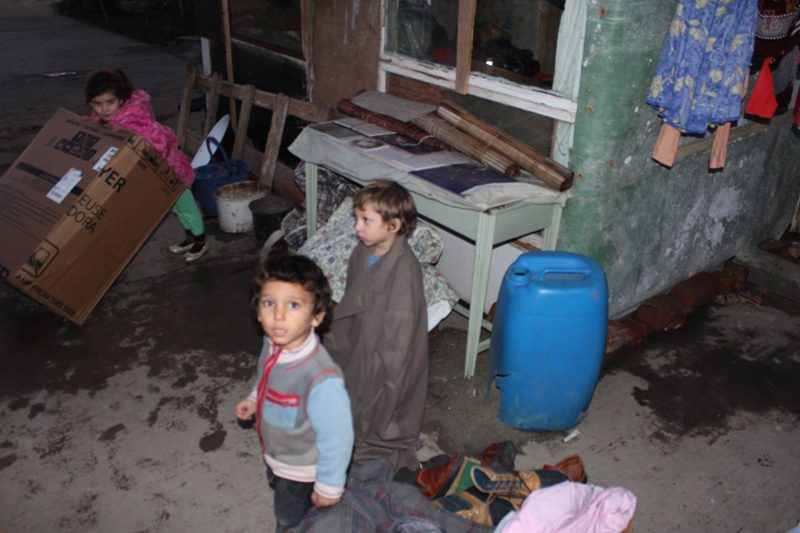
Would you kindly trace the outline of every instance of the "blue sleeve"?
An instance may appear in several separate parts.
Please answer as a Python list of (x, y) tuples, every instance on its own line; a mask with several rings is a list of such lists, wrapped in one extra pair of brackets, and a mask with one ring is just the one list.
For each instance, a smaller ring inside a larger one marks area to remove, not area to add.
[(316, 434), (317, 460), (317, 482), (333, 487), (343, 487), (346, 479), (346, 472), (351, 458), (354, 436), (350, 401), (342, 378), (332, 378), (324, 381), (312, 389), (308, 403), (308, 418)]

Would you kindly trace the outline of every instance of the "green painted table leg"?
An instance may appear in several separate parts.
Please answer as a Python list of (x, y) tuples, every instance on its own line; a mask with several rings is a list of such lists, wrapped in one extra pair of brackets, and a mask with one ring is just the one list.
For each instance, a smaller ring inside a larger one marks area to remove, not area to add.
[(480, 333), (483, 321), (483, 309), (485, 304), (491, 261), (495, 223), (495, 216), (484, 212), (479, 214), (478, 225), (475, 247), (475, 260), (473, 270), (473, 274), (468, 325), (465, 367), (465, 378), (474, 376), (479, 344)]
[(553, 209), (550, 225), (543, 229), (543, 250), (551, 251), (556, 249), (556, 246), (560, 228), (560, 222), (562, 214), (562, 210), (560, 207)]
[(307, 226), (306, 230), (307, 238), (310, 238), (316, 231), (317, 205), (317, 187), (318, 165), (306, 161), (305, 167), (306, 183), (306, 212)]

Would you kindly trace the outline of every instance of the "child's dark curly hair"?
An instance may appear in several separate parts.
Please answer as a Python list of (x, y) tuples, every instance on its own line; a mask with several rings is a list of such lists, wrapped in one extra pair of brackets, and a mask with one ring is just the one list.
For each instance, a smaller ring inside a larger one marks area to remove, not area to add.
[(87, 105), (96, 97), (107, 92), (111, 92), (115, 96), (124, 102), (133, 94), (133, 85), (123, 71), (118, 69), (99, 69), (90, 73), (85, 86), (85, 96)]
[(322, 311), (326, 312), (322, 322), (318, 327), (318, 331), (324, 331), (331, 322), (333, 308), (332, 291), (324, 273), (318, 265), (311, 259), (303, 255), (285, 254), (277, 254), (269, 256), (265, 262), (261, 264), (253, 281), (252, 303), (257, 313), (262, 286), (268, 281), (273, 280), (299, 284), (314, 297), (314, 303), (313, 314), (316, 315)]

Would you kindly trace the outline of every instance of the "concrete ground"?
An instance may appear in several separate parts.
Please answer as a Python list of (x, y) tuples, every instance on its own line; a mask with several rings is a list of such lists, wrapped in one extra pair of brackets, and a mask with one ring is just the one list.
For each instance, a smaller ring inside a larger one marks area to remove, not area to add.
[[(231, 411), (249, 388), (261, 336), (248, 306), (249, 283), (259, 248), (253, 236), (222, 234), (213, 220), (209, 224), (211, 254), (190, 267), (165, 250), (182, 233), (176, 219), (169, 215), (81, 327), (70, 324), (2, 282), (0, 293), (0, 530), (16, 533), (50, 531), (79, 532), (248, 532), (272, 528), (271, 491), (267, 488), (256, 433), (238, 428)], [(564, 443), (565, 433), (528, 433), (505, 426), (497, 419), (498, 391), (484, 388), (487, 356), (481, 355), (475, 379), (463, 379), (464, 320), (451, 316), (431, 338), (431, 375), (423, 454), (479, 451), (492, 442), (511, 439), (518, 447), (517, 467), (536, 468), (576, 452), (583, 458), (591, 484), (629, 488), (639, 500), (633, 530), (643, 532), (785, 532), (800, 521), (800, 426), (800, 342), (800, 305), (772, 292), (759, 304), (735, 294), (696, 311), (680, 330), (650, 336), (645, 343), (616, 356), (605, 368), (578, 437)], [(197, 51), (196, 42), (173, 49), (158, 49), (52, 14), (49, 0), (9, 0), (0, 14), (3, 106), (0, 110), (0, 171), (9, 165), (58, 106), (83, 112), (81, 89), (86, 72), (98, 66), (121, 66), (140, 87), (152, 92), (158, 117), (173, 126), (185, 67)], [(800, 279), (800, 266), (790, 262), (783, 277)]]

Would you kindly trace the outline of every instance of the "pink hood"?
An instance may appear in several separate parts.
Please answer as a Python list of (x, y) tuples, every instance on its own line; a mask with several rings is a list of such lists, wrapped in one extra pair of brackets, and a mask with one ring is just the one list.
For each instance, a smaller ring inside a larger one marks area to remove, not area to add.
[[(141, 90), (136, 90), (123, 104), (109, 122), (114, 125), (133, 132), (147, 140), (164, 158), (170, 167), (187, 187), (191, 187), (194, 180), (194, 173), (188, 158), (178, 147), (178, 141), (174, 132), (168, 127), (161, 124), (156, 121), (150, 102), (149, 94)], [(94, 122), (101, 122), (100, 118), (96, 113), (92, 112), (89, 117)]]

